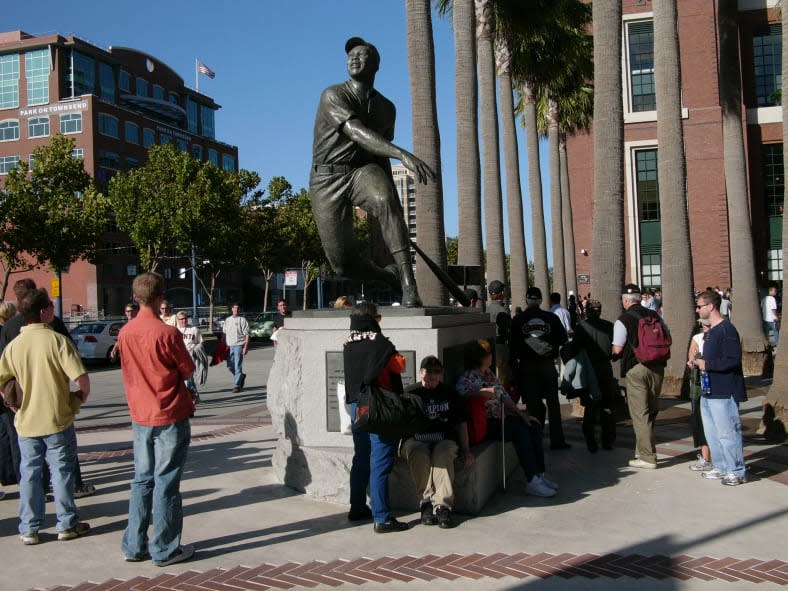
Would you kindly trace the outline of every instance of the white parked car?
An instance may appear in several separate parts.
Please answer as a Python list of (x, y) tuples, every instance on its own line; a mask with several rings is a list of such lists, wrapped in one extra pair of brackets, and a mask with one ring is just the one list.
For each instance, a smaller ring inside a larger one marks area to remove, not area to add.
[(109, 363), (116, 363), (110, 357), (110, 353), (117, 340), (118, 333), (125, 323), (121, 321), (94, 321), (81, 324), (72, 330), (70, 334), (77, 346), (81, 358), (105, 360)]

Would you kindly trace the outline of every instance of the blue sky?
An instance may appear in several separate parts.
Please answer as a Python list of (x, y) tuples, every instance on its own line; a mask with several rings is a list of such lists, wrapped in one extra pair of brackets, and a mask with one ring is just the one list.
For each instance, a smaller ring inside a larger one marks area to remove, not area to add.
[[(273, 176), (285, 176), (296, 189), (308, 186), (313, 120), (319, 96), (324, 87), (346, 79), (344, 40), (356, 34), (377, 45), (383, 59), (375, 86), (397, 104), (398, 116), (395, 143), (410, 150), (412, 146), (404, 0), (303, 0), (299, 1), (241, 0), (208, 3), (203, 0), (140, 0), (133, 2), (73, 0), (66, 1), (40, 0), (33, 5), (10, 1), (3, 11), (2, 30), (22, 30), (32, 34), (59, 33), (72, 34), (105, 49), (111, 46), (131, 47), (153, 55), (178, 72), (189, 86), (195, 87), (195, 58), (217, 72), (214, 80), (201, 75), (198, 88), (222, 106), (216, 117), (216, 139), (238, 146), (240, 167), (259, 172), (264, 187)], [(457, 235), (456, 166), (453, 36), (449, 17), (434, 16), (438, 113), (441, 139), (446, 232), (452, 237)], [(528, 254), (532, 258), (525, 137), (518, 126)], [(545, 178), (544, 194), (549, 204), (549, 179)], [(549, 229), (549, 205), (545, 209)]]

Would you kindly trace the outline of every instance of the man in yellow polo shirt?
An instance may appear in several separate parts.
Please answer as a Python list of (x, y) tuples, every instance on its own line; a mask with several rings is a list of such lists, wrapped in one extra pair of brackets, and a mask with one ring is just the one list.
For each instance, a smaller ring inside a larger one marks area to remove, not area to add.
[[(24, 394), (14, 420), (21, 454), (20, 507), (20, 532), (23, 545), (33, 545), (39, 542), (38, 532), (44, 521), (45, 502), (42, 475), (45, 458), (50, 467), (57, 519), (58, 540), (71, 540), (89, 532), (90, 525), (79, 520), (74, 499), (76, 448), (76, 438), (73, 424), (75, 415), (90, 394), (90, 381), (74, 344), (66, 337), (57, 333), (48, 326), (54, 315), (53, 305), (45, 289), (29, 290), (19, 303), (19, 309), (27, 325), (22, 327), (20, 335), (6, 347), (0, 359), (0, 385), (15, 377)], [(69, 380), (75, 381), (81, 390), (74, 393), (69, 392)]]

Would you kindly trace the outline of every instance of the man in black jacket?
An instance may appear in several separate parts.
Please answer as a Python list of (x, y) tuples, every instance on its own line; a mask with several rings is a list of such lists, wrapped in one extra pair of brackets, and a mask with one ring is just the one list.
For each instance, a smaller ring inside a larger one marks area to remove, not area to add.
[[(525, 401), (529, 413), (544, 424), (546, 413), (549, 420), (549, 431), (552, 450), (562, 450), (571, 448), (564, 438), (558, 393), (558, 376), (555, 363), (561, 347), (567, 340), (567, 333), (556, 315), (540, 309), (542, 298), (541, 289), (531, 286), (526, 293), (526, 310), (513, 318), (510, 335), (510, 361), (518, 388)], [(547, 401), (547, 409), (543, 400)]]

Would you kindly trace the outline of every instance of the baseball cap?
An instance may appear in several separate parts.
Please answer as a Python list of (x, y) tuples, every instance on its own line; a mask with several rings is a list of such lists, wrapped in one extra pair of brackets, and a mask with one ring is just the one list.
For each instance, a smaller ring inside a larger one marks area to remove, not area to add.
[(635, 284), (629, 283), (631, 284), (626, 284), (623, 289), (622, 294), (640, 294), (641, 292), (640, 288)]
[(505, 288), (505, 284), (498, 280), (495, 280), (489, 283), (488, 289), (489, 293), (493, 295), (501, 293)]
[(355, 36), (348, 39), (345, 44), (345, 51), (347, 55), (354, 47), (360, 46), (364, 46), (368, 47), (370, 51), (375, 57), (378, 64), (380, 63), (380, 55), (376, 47), (372, 44), (366, 41), (360, 37)]
[(526, 293), (526, 300), (542, 300), (542, 294), (541, 290), (537, 287), (529, 287)]
[(598, 300), (590, 300), (588, 303), (588, 307), (592, 309), (596, 309), (598, 310), (602, 308), (602, 303)]
[(478, 300), (478, 292), (474, 289), (470, 288), (466, 288), (463, 292), (466, 297), (470, 300)]

